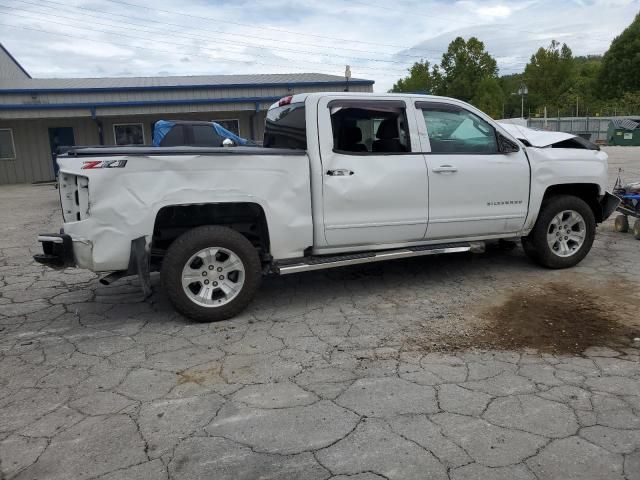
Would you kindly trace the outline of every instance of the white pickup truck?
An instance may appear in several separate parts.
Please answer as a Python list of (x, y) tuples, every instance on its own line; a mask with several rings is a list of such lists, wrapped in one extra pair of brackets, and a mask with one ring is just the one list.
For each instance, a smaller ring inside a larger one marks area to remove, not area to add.
[(144, 291), (150, 293), (149, 271), (160, 270), (163, 287), (175, 307), (187, 317), (204, 322), (230, 318), (245, 308), (254, 296), (264, 274), (284, 274), (392, 259), (477, 250), (488, 240), (521, 238), (526, 253), (539, 264), (553, 269), (575, 266), (588, 254), (594, 240), (596, 224), (607, 218), (617, 206), (618, 198), (605, 192), (607, 180), (607, 155), (589, 142), (563, 142), (563, 138), (533, 144), (513, 126), (506, 128), (470, 105), (454, 99), (420, 95), (353, 93), (305, 93), (283, 98), (268, 110), (262, 148), (138, 147), (74, 148), (58, 157), (60, 193), (64, 220), (60, 233), (39, 235), (45, 253), (35, 256), (36, 261), (58, 268), (73, 266), (109, 274), (101, 280), (106, 284), (121, 276), (139, 274)]

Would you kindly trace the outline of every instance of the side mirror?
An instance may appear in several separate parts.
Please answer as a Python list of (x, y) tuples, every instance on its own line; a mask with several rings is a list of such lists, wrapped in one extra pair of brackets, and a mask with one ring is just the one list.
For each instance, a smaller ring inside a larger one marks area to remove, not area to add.
[(233, 147), (236, 145), (234, 141), (228, 138), (225, 138), (222, 143), (222, 146), (225, 147)]
[(506, 153), (504, 154), (519, 152), (520, 148), (518, 144), (499, 133), (497, 133), (498, 150), (502, 153)]

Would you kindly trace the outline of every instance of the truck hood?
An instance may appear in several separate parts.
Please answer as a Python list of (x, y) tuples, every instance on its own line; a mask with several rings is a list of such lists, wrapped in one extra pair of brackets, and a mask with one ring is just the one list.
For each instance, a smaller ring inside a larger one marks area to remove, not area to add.
[[(589, 142), (575, 135), (563, 132), (537, 130), (515, 124), (503, 122), (499, 122), (502, 127), (509, 133), (516, 138), (529, 146), (540, 148), (548, 147), (569, 140), (576, 140), (575, 148), (581, 148), (598, 149), (588, 147), (585, 142)], [(590, 144), (594, 147), (597, 146)]]

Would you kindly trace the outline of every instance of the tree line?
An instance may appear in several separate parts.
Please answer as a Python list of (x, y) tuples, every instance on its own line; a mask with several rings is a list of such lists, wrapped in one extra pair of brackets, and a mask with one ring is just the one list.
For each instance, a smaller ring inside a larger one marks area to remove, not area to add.
[[(631, 115), (640, 113), (640, 13), (629, 26), (614, 39), (608, 51), (602, 55), (584, 56), (575, 56), (568, 45), (553, 41), (533, 54), (522, 73), (499, 76), (497, 62), (485, 48), (485, 44), (474, 36), (466, 40), (460, 36), (450, 43), (439, 64), (432, 64), (424, 59), (416, 63), (408, 69), (409, 74), (395, 83), (390, 92), (423, 92), (457, 98), (472, 104), (495, 118), (543, 116), (546, 108), (547, 117), (564, 116), (590, 116)], [(524, 84), (527, 90), (523, 113), (520, 92)]]

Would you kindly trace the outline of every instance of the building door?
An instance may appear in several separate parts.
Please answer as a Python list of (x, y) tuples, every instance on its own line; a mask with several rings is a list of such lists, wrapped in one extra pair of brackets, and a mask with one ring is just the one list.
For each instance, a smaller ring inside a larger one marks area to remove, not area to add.
[(49, 136), (50, 150), (52, 156), (52, 160), (54, 172), (54, 176), (57, 177), (58, 171), (58, 166), (56, 160), (56, 155), (59, 147), (70, 146), (75, 146), (75, 139), (72, 127), (54, 127), (48, 129)]

